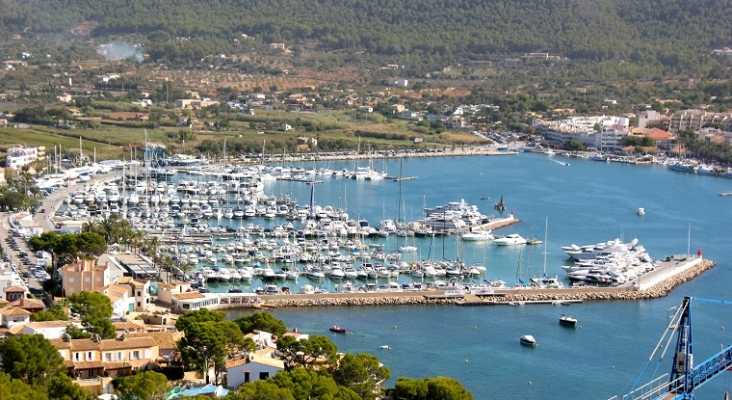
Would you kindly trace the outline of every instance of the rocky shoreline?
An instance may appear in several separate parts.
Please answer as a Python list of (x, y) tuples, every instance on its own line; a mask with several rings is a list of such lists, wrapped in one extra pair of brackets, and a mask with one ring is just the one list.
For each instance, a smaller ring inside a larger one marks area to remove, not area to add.
[[(666, 296), (671, 290), (710, 269), (716, 265), (712, 260), (703, 260), (697, 264), (645, 290), (637, 290), (631, 287), (621, 288), (578, 288), (556, 289), (510, 289), (496, 290), (496, 294), (480, 297), (472, 295), (471, 305), (496, 305), (517, 302), (587, 301), (620, 300), (637, 300), (658, 298)], [(453, 297), (449, 298), (441, 297), (438, 292), (429, 292), (409, 293), (399, 292), (397, 293), (366, 293), (310, 295), (271, 296), (262, 296), (264, 302), (260, 305), (265, 308), (298, 307), (361, 306), (431, 305), (442, 305), (465, 304), (467, 300), (463, 297)]]

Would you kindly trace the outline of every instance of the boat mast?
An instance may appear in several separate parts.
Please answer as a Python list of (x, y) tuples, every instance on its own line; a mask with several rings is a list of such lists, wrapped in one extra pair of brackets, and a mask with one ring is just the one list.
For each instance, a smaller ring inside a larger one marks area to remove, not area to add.
[(543, 274), (545, 278), (546, 276), (546, 268), (547, 254), (548, 230), (548, 215), (545, 219), (545, 235), (544, 239), (543, 270)]

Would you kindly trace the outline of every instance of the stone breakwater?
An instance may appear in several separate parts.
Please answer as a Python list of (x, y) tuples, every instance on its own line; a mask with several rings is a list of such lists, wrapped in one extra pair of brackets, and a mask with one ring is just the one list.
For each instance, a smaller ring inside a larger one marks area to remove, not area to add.
[[(694, 266), (676, 274), (645, 290), (637, 290), (635, 286), (619, 287), (586, 287), (580, 288), (546, 289), (521, 288), (496, 290), (494, 295), (483, 295), (476, 300), (469, 301), (475, 305), (482, 304), (506, 304), (511, 302), (591, 301), (614, 300), (634, 300), (658, 298), (666, 296), (671, 290), (710, 269), (716, 265), (713, 261), (703, 260)], [(466, 300), (462, 297), (442, 298), (442, 291), (408, 293), (402, 292), (386, 293), (347, 293), (311, 295), (262, 296), (262, 307), (316, 307), (339, 306), (384, 306), (407, 305), (432, 305), (465, 304)], [(473, 295), (472, 300), (478, 297)]]

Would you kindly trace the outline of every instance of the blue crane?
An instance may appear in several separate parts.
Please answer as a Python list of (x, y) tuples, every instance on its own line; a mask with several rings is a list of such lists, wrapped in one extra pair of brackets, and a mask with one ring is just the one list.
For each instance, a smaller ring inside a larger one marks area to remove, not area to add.
[[(673, 339), (673, 332), (676, 332), (676, 343), (673, 355), (673, 362), (670, 372), (652, 380), (648, 383), (633, 390), (621, 398), (624, 400), (689, 400), (694, 399), (694, 390), (702, 386), (713, 378), (727, 370), (732, 370), (732, 346), (729, 346), (698, 365), (694, 365), (691, 317), (691, 300), (722, 304), (732, 304), (732, 302), (719, 300), (700, 298), (694, 298), (687, 296), (683, 300), (680, 306), (676, 308), (675, 312), (669, 323), (666, 333), (670, 332), (667, 344)], [(664, 334), (654, 350), (635, 383), (635, 387), (656, 353), (664, 348), (663, 344), (666, 334)], [(663, 361), (665, 354), (664, 349), (658, 362)], [(616, 396), (609, 400), (618, 400)]]

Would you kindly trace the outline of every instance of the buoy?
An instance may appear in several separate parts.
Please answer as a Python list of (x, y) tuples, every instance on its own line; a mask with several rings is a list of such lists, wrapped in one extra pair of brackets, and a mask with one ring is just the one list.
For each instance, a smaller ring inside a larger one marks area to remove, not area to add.
[(397, 326), (395, 324), (394, 329), (397, 329)]
[(615, 366), (612, 366), (612, 369), (615, 369)]
[(465, 363), (468, 363), (468, 359), (467, 360), (466, 358)]
[(721, 328), (721, 330), (724, 330), (725, 329), (723, 325)]
[(528, 385), (532, 385), (532, 382), (530, 381), (529, 380)]
[(580, 324), (579, 329), (582, 329), (582, 325), (581, 326)]
[(474, 326), (474, 329), (477, 329), (477, 326)]

